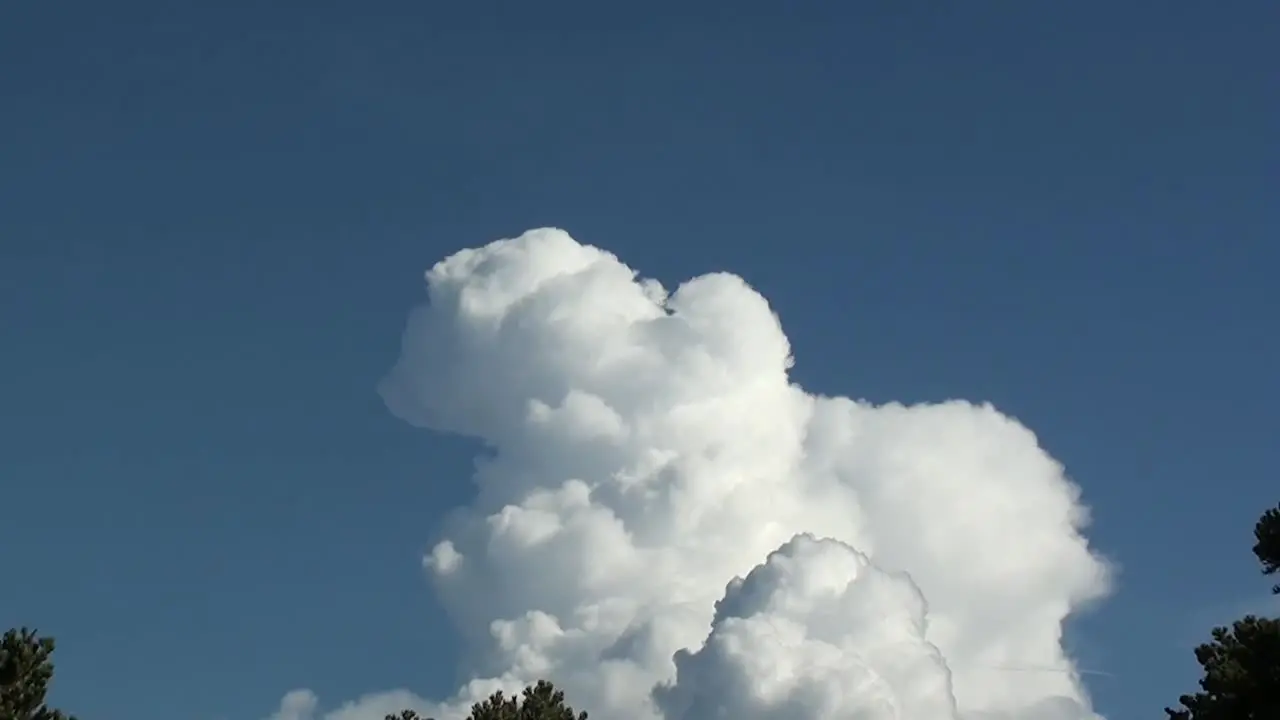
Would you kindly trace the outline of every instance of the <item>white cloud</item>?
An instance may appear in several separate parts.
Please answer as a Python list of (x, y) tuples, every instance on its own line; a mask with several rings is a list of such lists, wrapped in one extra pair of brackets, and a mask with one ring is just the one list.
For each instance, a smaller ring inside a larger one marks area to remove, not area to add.
[(311, 720), (318, 703), (318, 698), (310, 690), (295, 690), (288, 693), (282, 698), (279, 710), (269, 720)]
[(950, 674), (937, 648), (926, 639), (925, 603), (914, 584), (905, 574), (889, 574), (874, 566), (865, 556), (838, 541), (801, 535), (781, 547), (744, 579), (731, 583), (724, 599), (719, 603), (708, 642), (697, 652), (680, 651), (676, 656), (677, 676), (674, 685), (658, 689), (659, 705), (670, 720), (726, 716), (787, 719), (799, 717), (952, 718), (956, 716)]
[(811, 395), (789, 382), (790, 346), (767, 302), (736, 276), (715, 273), (686, 282), (670, 295), (604, 251), (579, 244), (562, 231), (545, 229), (455, 254), (427, 272), (430, 303), (413, 312), (403, 338), (402, 356), (379, 389), (392, 413), (418, 426), (480, 437), (495, 450), (477, 469), (478, 498), (446, 530), (444, 538), (424, 562), (446, 606), (477, 653), (472, 682), (440, 706), (402, 693), (375, 695), (323, 716), (327, 720), (377, 720), (403, 702), (445, 719), (462, 717), (473, 699), (546, 677), (564, 688), (572, 704), (598, 718), (700, 720), (725, 713), (741, 719), (1076, 720), (1096, 717), (1061, 642), (1062, 622), (1076, 607), (1107, 594), (1109, 572), (1079, 532), (1088, 519), (1075, 488), (1027, 429), (989, 406), (956, 401), (906, 407)]

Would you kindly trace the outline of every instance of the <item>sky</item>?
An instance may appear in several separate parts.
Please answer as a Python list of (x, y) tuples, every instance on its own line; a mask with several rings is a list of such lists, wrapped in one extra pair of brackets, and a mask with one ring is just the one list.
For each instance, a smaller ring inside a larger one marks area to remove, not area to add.
[[(484, 644), (466, 634), (515, 609), (580, 609), (597, 594), (645, 583), (622, 572), (542, 598), (538, 572), (609, 565), (595, 534), (560, 556), (497, 552), (484, 519), (507, 503), (548, 502), (553, 519), (574, 501), (674, 533), (686, 516), (614, 500), (520, 493), (637, 468), (650, 446), (575, 456), (590, 438), (534, 432), (576, 423), (563, 389), (590, 389), (635, 427), (678, 445), (718, 431), (705, 467), (675, 444), (671, 482), (695, 495), (739, 463), (788, 500), (755, 508), (751, 486), (719, 498), (738, 521), (792, 512), (758, 534), (699, 526), (651, 541), (661, 564), (646, 595), (689, 585), (695, 614), (649, 634), (648, 650), (690, 649), (660, 705), (674, 720), (708, 708), (698, 679), (754, 677), (724, 652), (759, 620), (792, 612), (788, 572), (859, 578), (832, 617), (866, 611), (914, 645), (913, 668), (942, 683), (916, 623), (926, 611), (962, 706), (1021, 702), (1016, 693), (1076, 694), (1066, 671), (1010, 665), (959, 668), (980, 630), (1013, 659), (1075, 660), (1096, 713), (1112, 720), (1158, 715), (1198, 678), (1191, 650), (1214, 623), (1275, 608), (1250, 552), (1252, 523), (1277, 497), (1280, 342), (1266, 329), (1280, 304), (1276, 62), (1280, 17), (1273, 3), (1024, 3), (644, 3), (154, 3), (12, 2), (0, 12), (0, 523), (0, 622), (37, 627), (58, 639), (55, 704), (97, 720), (264, 720), (319, 698), (318, 720), (361, 720), (370, 702), (453, 699)], [(1006, 601), (1046, 633), (1071, 609), (1063, 641), (976, 623), (973, 607)], [(631, 342), (646, 371), (603, 378), (558, 349), (604, 354)], [(423, 560), (451, 537), (483, 571), (453, 586)], [(527, 626), (523, 642), (580, 688), (581, 646), (546, 650)], [(853, 651), (866, 636), (788, 616), (819, 646)], [(689, 428), (671, 419), (689, 398), (727, 404)], [(843, 423), (863, 424), (872, 439), (813, 445)], [(906, 473), (921, 483), (893, 504), (876, 493)], [(631, 658), (641, 692), (665, 665)], [(526, 290), (519, 321), (482, 331)], [(911, 533), (871, 520), (881, 499)], [(631, 281), (628, 268), (663, 285), (670, 301)], [(477, 678), (515, 667), (505, 648)], [(583, 281), (534, 290), (573, 267)], [(663, 621), (676, 612), (650, 597), (643, 609)], [(720, 597), (733, 620), (706, 627)], [(819, 682), (803, 698), (843, 702)], [(974, 554), (943, 568), (946, 547)], [(869, 653), (866, 668), (906, 667)]]

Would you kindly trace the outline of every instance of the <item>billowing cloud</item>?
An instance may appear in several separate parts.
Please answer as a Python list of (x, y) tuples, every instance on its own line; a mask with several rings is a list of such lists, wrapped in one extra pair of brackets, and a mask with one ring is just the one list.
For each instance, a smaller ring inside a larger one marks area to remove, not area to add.
[(883, 572), (856, 550), (837, 541), (801, 535), (782, 546), (744, 579), (732, 581), (716, 612), (709, 638), (698, 652), (677, 651), (677, 682), (655, 693), (667, 720), (725, 717), (775, 718), (782, 720), (799, 717), (954, 718), (956, 713), (949, 672), (937, 648), (926, 639), (925, 601), (907, 575)]
[[(811, 394), (789, 381), (790, 345), (766, 300), (733, 274), (712, 274), (689, 280), (672, 293), (638, 276), (616, 257), (551, 228), (456, 253), (427, 272), (429, 302), (412, 313), (403, 337), (401, 358), (378, 388), (392, 413), (417, 426), (481, 438), (493, 450), (476, 465), (477, 499), (454, 518), (424, 563), (467, 642), (472, 681), (447, 703), (429, 703), (405, 694), (372, 696), (323, 716), (329, 720), (379, 720), (394, 703), (410, 704), (446, 720), (461, 717), (474, 699), (545, 677), (563, 687), (574, 705), (603, 720), (701, 720), (720, 716), (755, 719), (1076, 720), (1095, 718), (1073, 662), (1062, 649), (1063, 622), (1074, 609), (1107, 594), (1108, 570), (1080, 534), (1088, 518), (1077, 491), (1029, 430), (990, 406), (957, 401), (915, 406), (883, 405)], [(302, 720), (315, 715), (314, 697), (291, 693), (279, 717)]]

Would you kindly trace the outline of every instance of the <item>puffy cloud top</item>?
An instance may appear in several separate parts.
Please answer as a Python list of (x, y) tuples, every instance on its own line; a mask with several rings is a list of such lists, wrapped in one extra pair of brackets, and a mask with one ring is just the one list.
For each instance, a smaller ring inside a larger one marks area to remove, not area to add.
[(956, 719), (950, 674), (937, 648), (926, 639), (925, 602), (907, 575), (888, 573), (872, 565), (867, 557), (839, 541), (799, 534), (742, 579), (731, 582), (716, 611), (710, 635), (700, 651), (677, 651), (675, 686), (659, 688), (656, 694), (666, 719), (675, 720), (740, 716), (785, 720), (800, 717)]
[[(477, 500), (457, 516), (424, 562), (446, 606), (472, 646), (474, 679), (448, 701), (437, 704), (402, 694), (372, 696), (324, 716), (330, 720), (380, 720), (390, 702), (419, 708), (446, 720), (463, 717), (474, 699), (545, 677), (564, 687), (571, 703), (602, 719), (710, 719), (1080, 720), (1097, 717), (1061, 641), (1063, 621), (1078, 606), (1107, 594), (1108, 570), (1080, 533), (1088, 518), (1077, 491), (1028, 429), (989, 406), (956, 401), (911, 407), (812, 395), (789, 381), (790, 345), (765, 299), (734, 275), (716, 273), (689, 280), (670, 294), (605, 251), (579, 243), (561, 230), (542, 229), (451, 255), (426, 273), (430, 302), (411, 313), (400, 359), (378, 388), (391, 411), (413, 425), (482, 438), (495, 451), (476, 466)], [(278, 718), (314, 717), (315, 698), (295, 691), (285, 698)]]

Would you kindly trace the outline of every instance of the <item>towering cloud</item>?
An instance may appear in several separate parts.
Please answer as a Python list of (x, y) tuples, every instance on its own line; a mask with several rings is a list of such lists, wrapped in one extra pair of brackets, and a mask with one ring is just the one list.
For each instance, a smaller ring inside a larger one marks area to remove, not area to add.
[[(930, 405), (885, 405), (814, 395), (789, 382), (789, 343), (765, 300), (736, 276), (715, 273), (690, 280), (669, 295), (603, 250), (580, 244), (561, 230), (544, 229), (457, 253), (427, 272), (429, 302), (411, 314), (399, 360), (379, 388), (391, 412), (415, 425), (482, 438), (494, 451), (478, 464), (476, 501), (457, 515), (425, 562), (443, 601), (471, 645), (474, 679), (447, 703), (430, 703), (400, 694), (370, 697), (324, 716), (332, 720), (379, 720), (389, 703), (413, 703), (443, 719), (461, 717), (474, 698), (546, 677), (563, 686), (573, 702), (602, 720), (702, 720), (721, 716), (752, 720), (1078, 720), (1096, 718), (1062, 641), (1062, 623), (1073, 609), (1108, 592), (1108, 572), (1080, 533), (1088, 518), (1075, 488), (1029, 430), (989, 406), (954, 401)], [(315, 717), (314, 697), (287, 695), (278, 718)]]

